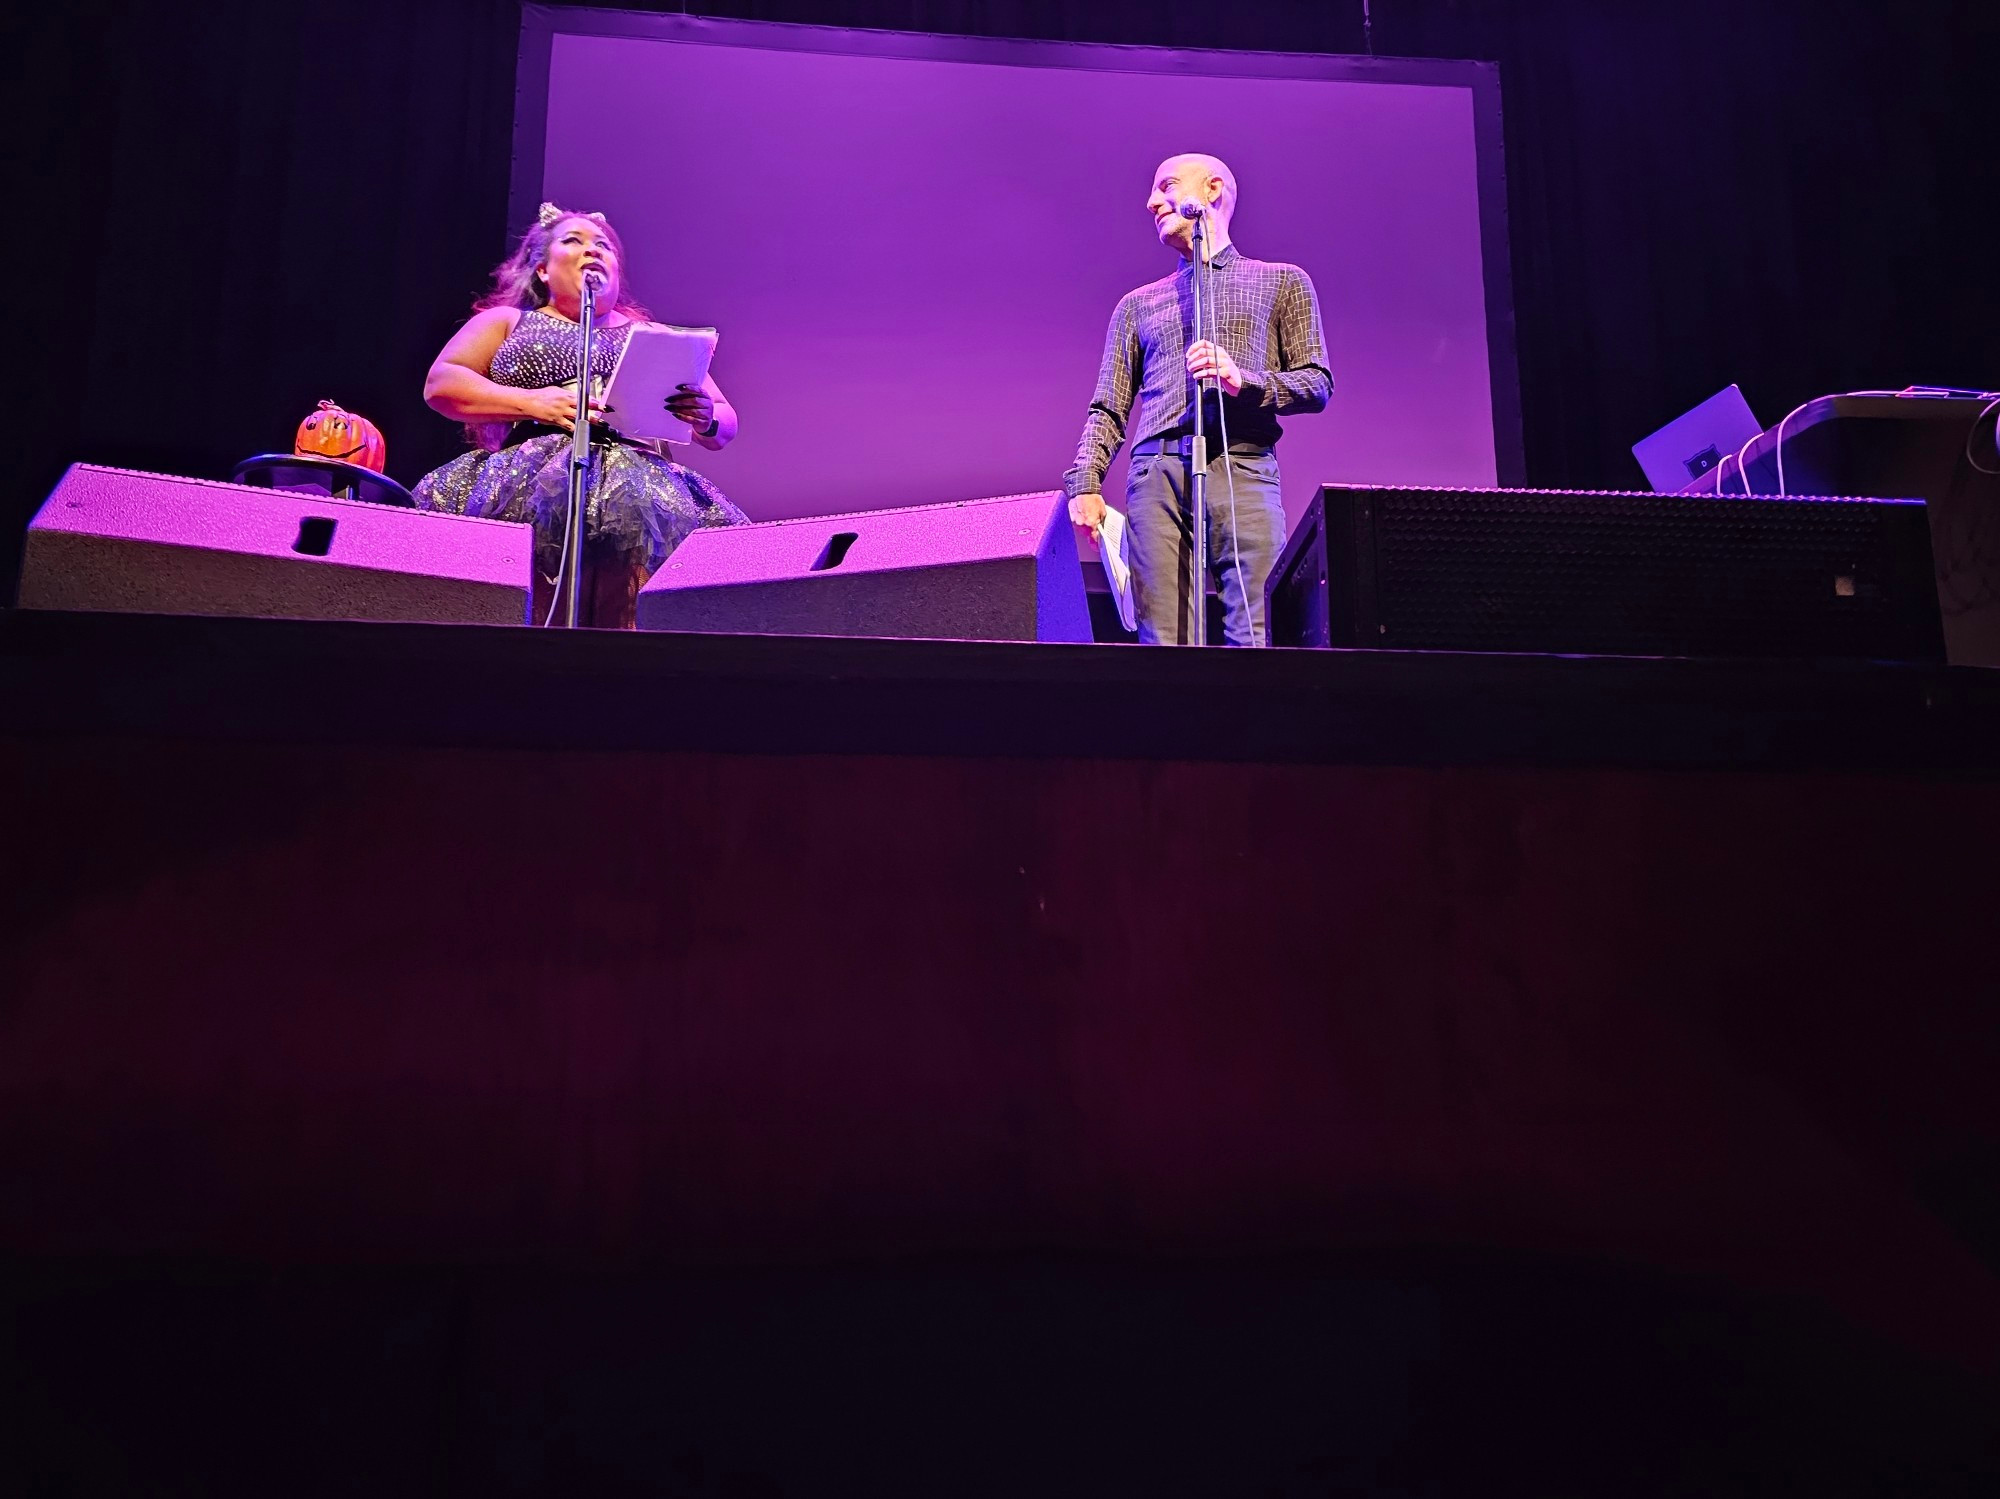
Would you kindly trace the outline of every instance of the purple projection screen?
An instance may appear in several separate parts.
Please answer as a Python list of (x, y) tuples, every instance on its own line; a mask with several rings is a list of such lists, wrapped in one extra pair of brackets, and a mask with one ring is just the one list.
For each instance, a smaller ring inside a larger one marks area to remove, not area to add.
[[(1241, 189), (1233, 236), (1247, 255), (1302, 264), (1318, 287), (1336, 393), (1327, 413), (1290, 419), (1279, 451), (1288, 511), (1296, 517), (1322, 482), (1480, 486), (1521, 480), (1520, 437), (1506, 254), (1497, 75), (1492, 65), (1016, 42), (525, 6), (511, 214), (516, 233), (542, 199), (608, 214), (625, 238), (630, 286), (660, 320), (721, 329), (715, 375), (742, 414), (742, 436), (725, 452), (688, 455), (757, 520), (1054, 489), (1075, 451), (1113, 306), (1122, 294), (1173, 269), (1143, 206), (1157, 162), (1180, 151), (1209, 151), (1231, 164)], [(1123, 454), (1104, 491), (1122, 505)]]

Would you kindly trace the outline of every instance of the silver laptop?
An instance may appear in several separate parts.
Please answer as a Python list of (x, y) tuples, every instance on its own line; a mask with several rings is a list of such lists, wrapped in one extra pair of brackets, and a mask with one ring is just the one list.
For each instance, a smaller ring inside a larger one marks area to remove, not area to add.
[[(1679, 493), (1717, 467), (1727, 457), (1732, 457), (1762, 430), (1738, 387), (1734, 383), (1633, 446), (1632, 450), (1654, 492)], [(1736, 482), (1733, 469), (1728, 482)]]

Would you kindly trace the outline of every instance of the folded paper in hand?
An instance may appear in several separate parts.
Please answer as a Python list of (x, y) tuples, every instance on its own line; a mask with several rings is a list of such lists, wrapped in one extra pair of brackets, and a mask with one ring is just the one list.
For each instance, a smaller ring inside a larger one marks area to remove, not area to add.
[(625, 436), (685, 442), (691, 437), (691, 427), (666, 409), (665, 402), (684, 386), (698, 390), (706, 378), (719, 335), (715, 328), (688, 328), (646, 323), (633, 328), (620, 355), (602, 401), (607, 423)]
[(1127, 631), (1136, 629), (1135, 612), (1129, 558), (1128, 522), (1121, 512), (1106, 506), (1103, 522), (1097, 533), (1104, 568), (1122, 624)]

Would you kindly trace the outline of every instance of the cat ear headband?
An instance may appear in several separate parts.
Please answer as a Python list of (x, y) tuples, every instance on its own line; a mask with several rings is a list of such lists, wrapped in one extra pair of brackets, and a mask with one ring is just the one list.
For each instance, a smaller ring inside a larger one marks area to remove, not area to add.
[(600, 212), (576, 213), (560, 209), (555, 203), (545, 201), (540, 206), (538, 213), (538, 226), (549, 227), (561, 219), (569, 217), (585, 217), (600, 223), (606, 223), (605, 216)]

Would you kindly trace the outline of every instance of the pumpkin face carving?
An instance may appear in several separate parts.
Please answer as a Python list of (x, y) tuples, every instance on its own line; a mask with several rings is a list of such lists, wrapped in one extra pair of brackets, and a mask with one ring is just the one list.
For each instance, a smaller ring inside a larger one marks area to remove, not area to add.
[(385, 471), (386, 445), (380, 430), (365, 418), (346, 411), (332, 401), (321, 400), (317, 410), (306, 418), (298, 428), (293, 451), (295, 455), (324, 457), (358, 465), (379, 473)]

